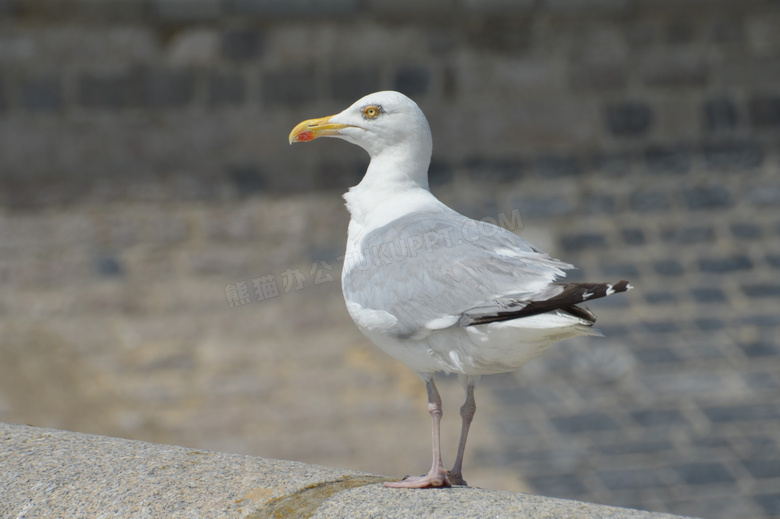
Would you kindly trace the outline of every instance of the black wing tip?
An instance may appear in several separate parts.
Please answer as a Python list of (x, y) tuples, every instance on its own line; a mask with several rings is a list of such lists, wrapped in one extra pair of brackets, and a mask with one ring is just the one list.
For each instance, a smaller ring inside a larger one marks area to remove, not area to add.
[(501, 311), (492, 312), (485, 314), (469, 315), (468, 311), (462, 314), (458, 323), (462, 327), (516, 319), (551, 312), (559, 309), (585, 321), (589, 321), (591, 325), (596, 322), (596, 316), (585, 308), (576, 305), (630, 290), (633, 288), (627, 280), (621, 280), (615, 283), (579, 283), (579, 282), (563, 284), (564, 289), (562, 293), (547, 300), (533, 301), (527, 301), (519, 310)]
[(625, 292), (634, 288), (627, 280), (621, 280), (616, 283), (612, 284), (611, 288), (613, 293)]

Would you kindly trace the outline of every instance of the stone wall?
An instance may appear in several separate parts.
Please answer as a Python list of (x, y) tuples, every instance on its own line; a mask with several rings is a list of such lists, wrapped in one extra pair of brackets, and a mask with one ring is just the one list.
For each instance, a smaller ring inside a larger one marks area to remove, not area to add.
[[(776, 279), (780, 265), (780, 5), (766, 0), (599, 0), (437, 1), (105, 0), (0, 0), (0, 419), (400, 475), (427, 470), (428, 422), (421, 385), (408, 370), (376, 352), (354, 329), (343, 307), (338, 280), (347, 219), (338, 194), (358, 181), (367, 162), (363, 151), (332, 139), (289, 148), (286, 134), (301, 119), (338, 112), (365, 92), (398, 88), (417, 100), (428, 116), (434, 133), (433, 189), (446, 203), (474, 218), (505, 216), (527, 240), (580, 267), (576, 279), (631, 279), (636, 291), (592, 304), (606, 338), (569, 341), (512, 375), (484, 379), (465, 475), (472, 484), (708, 517), (770, 517), (780, 515), (780, 285)], [(460, 389), (444, 379), (446, 448), (457, 442)], [(261, 299), (254, 283), (273, 278), (279, 294)], [(243, 285), (248, 295), (231, 306), (231, 291)]]
[[(608, 169), (627, 173), (627, 161), (651, 174), (685, 174), (692, 170), (757, 170), (771, 163), (780, 119), (777, 12), (772, 2), (750, 0), (739, 2), (701, 1), (657, 2), (606, 0), (595, 4), (574, 1), (466, 2), (439, 0), (425, 4), (350, 0), (328, 2), (132, 0), (125, 2), (102, 0), (61, 2), (5, 0), (0, 28), (0, 113), (0, 168), (6, 205), (19, 206), (81, 200), (87, 197), (129, 199), (212, 198), (239, 194), (340, 188), (360, 177), (362, 154), (324, 148), (304, 153), (281, 148), (290, 123), (302, 117), (337, 110), (367, 92), (395, 88), (415, 97), (430, 116), (435, 135), (436, 177), (443, 182), (461, 178), (491, 182), (531, 175), (568, 177)], [(651, 209), (663, 203), (654, 197), (639, 208)]]

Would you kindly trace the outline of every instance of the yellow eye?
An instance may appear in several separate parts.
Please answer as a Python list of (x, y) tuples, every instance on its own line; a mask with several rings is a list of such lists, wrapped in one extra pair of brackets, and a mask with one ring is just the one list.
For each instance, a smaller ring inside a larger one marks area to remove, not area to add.
[(370, 118), (374, 118), (378, 116), (380, 113), (380, 108), (376, 106), (369, 106), (363, 109), (363, 113), (366, 117)]

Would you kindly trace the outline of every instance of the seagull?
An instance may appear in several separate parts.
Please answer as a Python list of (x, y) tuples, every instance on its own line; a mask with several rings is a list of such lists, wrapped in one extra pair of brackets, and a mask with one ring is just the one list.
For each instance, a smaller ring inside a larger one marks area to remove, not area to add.
[[(614, 283), (560, 282), (572, 265), (555, 259), (504, 228), (461, 215), (437, 199), (429, 190), (428, 172), (432, 151), (432, 137), (427, 119), (416, 103), (400, 92), (385, 91), (368, 94), (337, 115), (303, 121), (290, 132), (289, 143), (306, 142), (321, 137), (337, 137), (364, 148), (371, 160), (362, 181), (343, 195), (351, 217), (342, 276), (342, 288), (347, 310), (359, 330), (378, 347), (413, 370), (425, 383), (428, 410), (432, 418), (433, 460), (429, 473), (421, 477), (411, 476), (384, 485), (397, 488), (424, 488), (466, 485), (462, 471), (466, 440), (476, 408), (474, 390), (482, 375), (512, 372), (559, 341), (577, 336), (601, 334), (592, 327), (597, 317), (580, 303), (630, 290), (627, 280)], [(452, 470), (443, 467), (440, 445), (441, 398), (433, 380), (436, 372), (456, 374), (467, 395), (460, 412), (462, 421), (460, 441)]]

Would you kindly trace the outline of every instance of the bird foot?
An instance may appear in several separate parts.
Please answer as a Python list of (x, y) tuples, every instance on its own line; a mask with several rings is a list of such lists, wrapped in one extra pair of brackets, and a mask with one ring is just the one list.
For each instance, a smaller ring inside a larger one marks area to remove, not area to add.
[(402, 481), (388, 482), (383, 483), (385, 487), (394, 488), (434, 488), (449, 487), (453, 485), (449, 478), (449, 472), (442, 470), (440, 471), (433, 471), (424, 476), (406, 476)]
[(468, 486), (467, 482), (463, 478), (461, 473), (454, 474), (448, 471), (447, 478), (451, 485), (456, 486)]

